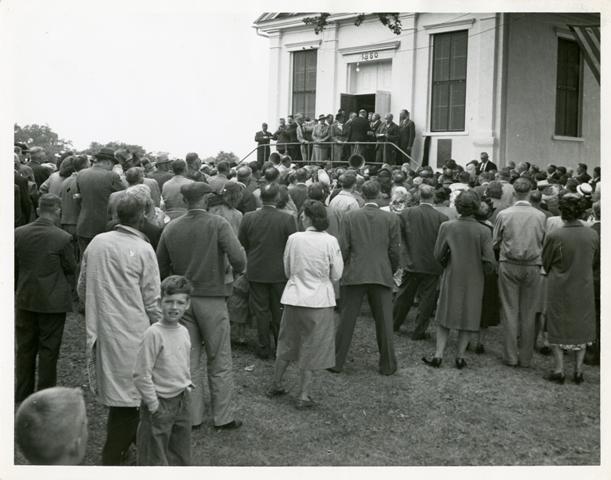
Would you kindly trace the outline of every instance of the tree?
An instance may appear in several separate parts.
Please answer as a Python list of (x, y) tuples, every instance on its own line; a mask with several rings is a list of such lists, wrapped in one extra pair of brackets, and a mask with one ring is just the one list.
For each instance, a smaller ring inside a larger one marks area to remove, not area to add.
[[(402, 26), (399, 17), (399, 13), (387, 13), (375, 13), (382, 24), (386, 26), (396, 35), (400, 35), (402, 31)], [(308, 25), (314, 25), (314, 30), (317, 35), (323, 31), (328, 22), (328, 18), (331, 14), (328, 12), (323, 12), (316, 16), (303, 18), (303, 22)], [(354, 23), (356, 27), (360, 26), (368, 13), (359, 13), (356, 18)]]
[(240, 160), (239, 157), (232, 152), (228, 152), (220, 151), (214, 160), (216, 165), (217, 164), (221, 161), (227, 161), (231, 165), (237, 164)]
[(140, 145), (128, 144), (123, 142), (113, 141), (102, 144), (94, 141), (92, 141), (89, 148), (80, 153), (92, 155), (98, 152), (102, 148), (110, 148), (116, 151), (121, 148), (127, 149), (129, 152), (137, 154), (140, 158), (146, 154), (146, 150)]
[(14, 141), (24, 143), (30, 147), (38, 146), (43, 148), (46, 153), (48, 160), (52, 160), (63, 153), (74, 149), (71, 141), (60, 138), (57, 133), (52, 130), (47, 124), (42, 125), (34, 124), (22, 127), (15, 123), (14, 128)]

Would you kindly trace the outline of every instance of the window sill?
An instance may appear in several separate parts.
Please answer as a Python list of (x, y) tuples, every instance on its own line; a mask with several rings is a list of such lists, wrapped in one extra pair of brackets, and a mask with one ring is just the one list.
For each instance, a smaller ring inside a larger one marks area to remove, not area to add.
[(584, 142), (584, 138), (582, 137), (560, 136), (562, 135), (552, 135), (552, 140), (564, 141), (573, 142)]
[(440, 136), (446, 137), (449, 136), (468, 136), (470, 132), (466, 131), (454, 131), (438, 132), (424, 131), (426, 132), (422, 132), (422, 136), (433, 136), (431, 137)]

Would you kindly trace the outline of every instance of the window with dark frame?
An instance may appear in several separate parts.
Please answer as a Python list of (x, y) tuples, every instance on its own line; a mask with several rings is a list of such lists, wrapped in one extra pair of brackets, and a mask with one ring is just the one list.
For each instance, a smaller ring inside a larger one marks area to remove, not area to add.
[(292, 114), (302, 113), (307, 117), (314, 118), (315, 114), (316, 82), (317, 56), (317, 50), (313, 49), (312, 50), (298, 51), (293, 53), (293, 71), (292, 94)]
[(464, 131), (465, 125), (466, 84), (467, 64), (468, 30), (436, 34), (433, 37), (433, 57), (431, 111), (431, 131), (436, 132)]
[(557, 75), (556, 90), (556, 105), (555, 134), (560, 136), (577, 137), (581, 136), (580, 128), (581, 92), (581, 57), (579, 47), (577, 43), (568, 39), (562, 38), (558, 38), (558, 45)]

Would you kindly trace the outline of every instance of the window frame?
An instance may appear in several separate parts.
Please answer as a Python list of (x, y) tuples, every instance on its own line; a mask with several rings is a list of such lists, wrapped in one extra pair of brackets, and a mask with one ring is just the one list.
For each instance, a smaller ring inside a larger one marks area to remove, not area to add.
[[(304, 116), (314, 118), (316, 105), (316, 95), (317, 91), (316, 87), (316, 83), (318, 79), (318, 49), (314, 48), (306, 49), (291, 51), (291, 57), (290, 66), (291, 64), (290, 97), (291, 113), (294, 115), (298, 113), (303, 113)], [(301, 54), (305, 55), (303, 71), (304, 83), (304, 89), (296, 89), (296, 66), (297, 56)], [(306, 75), (308, 68), (307, 57), (308, 53), (314, 57), (314, 73), (315, 71), (314, 85), (313, 89), (306, 89)], [(313, 95), (313, 103), (312, 112), (305, 111), (306, 100), (308, 95)], [(301, 111), (296, 108), (296, 95), (303, 95), (303, 99), (304, 111)]]
[[(584, 59), (579, 45), (572, 34), (568, 32), (557, 32), (555, 83), (554, 114), (554, 125), (552, 138), (559, 140), (578, 140), (583, 138), (582, 122), (583, 118), (583, 97), (584, 87), (583, 83), (584, 63)], [(565, 106), (565, 113), (563, 118), (564, 128), (560, 131), (558, 123), (558, 106), (560, 86), (559, 83), (560, 71), (559, 67), (560, 49), (561, 42), (570, 42), (576, 46), (579, 58), (578, 63), (577, 87), (576, 124), (576, 131), (574, 135), (566, 130), (567, 119)]]
[[(429, 130), (433, 134), (454, 134), (461, 133), (466, 131), (466, 118), (467, 96), (468, 92), (467, 88), (469, 53), (469, 28), (463, 28), (446, 31), (442, 31), (431, 33), (430, 38), (431, 45), (430, 66), (430, 77)], [(464, 78), (443, 80), (435, 80), (436, 67), (435, 62), (435, 47), (436, 39), (445, 36), (450, 36), (448, 64), (448, 68), (451, 68), (452, 60), (452, 36), (456, 36), (457, 34), (466, 35)], [(453, 85), (458, 85), (461, 84), (464, 86), (464, 94), (462, 128), (451, 128), (450, 107), (450, 93)], [(442, 128), (434, 128), (435, 122), (435, 98), (436, 86), (447, 84), (447, 103), (448, 113), (446, 125)]]

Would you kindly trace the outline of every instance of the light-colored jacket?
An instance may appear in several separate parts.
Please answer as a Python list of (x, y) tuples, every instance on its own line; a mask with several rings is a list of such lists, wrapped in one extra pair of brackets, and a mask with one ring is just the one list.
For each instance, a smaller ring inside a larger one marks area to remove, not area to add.
[(308, 227), (305, 232), (298, 232), (289, 236), (284, 253), (284, 270), (288, 280), (281, 299), (281, 303), (287, 305), (317, 308), (330, 307), (335, 306), (335, 295), (332, 282), (339, 281), (343, 272), (343, 261), (340, 248), (337, 239), (328, 233), (317, 231), (312, 227)]
[(140, 405), (140, 395), (134, 384), (132, 374), (139, 345), (148, 327), (153, 323), (160, 320), (162, 315), (159, 303), (160, 295), (160, 276), (155, 252), (142, 233), (130, 227), (118, 225), (115, 230), (97, 235), (91, 242), (84, 253), (78, 284), (78, 294), (85, 304), (88, 364), (90, 385), (100, 403), (108, 406), (127, 407), (136, 407)]

